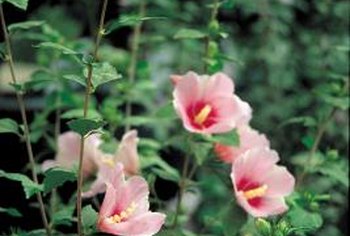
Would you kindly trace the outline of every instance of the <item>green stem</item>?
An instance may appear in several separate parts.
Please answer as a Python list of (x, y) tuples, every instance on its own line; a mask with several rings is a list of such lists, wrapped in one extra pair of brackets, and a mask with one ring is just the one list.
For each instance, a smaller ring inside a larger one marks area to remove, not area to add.
[(172, 227), (174, 228), (177, 226), (178, 222), (178, 218), (180, 213), (181, 207), (181, 205), (185, 189), (186, 185), (186, 180), (188, 172), (189, 164), (189, 155), (186, 155), (185, 157), (183, 169), (181, 180), (180, 179), (179, 185), (178, 200), (177, 202), (175, 215), (173, 225)]
[(303, 182), (308, 172), (308, 171), (312, 165), (312, 160), (315, 154), (318, 149), (320, 142), (327, 128), (329, 123), (332, 119), (337, 109), (335, 108), (333, 108), (329, 114), (325, 119), (318, 127), (316, 135), (315, 140), (307, 158), (306, 163), (304, 167), (303, 171), (300, 175), (298, 179), (298, 186), (300, 186)]
[[(204, 74), (207, 74), (208, 72), (208, 64), (206, 60), (209, 59), (209, 45), (211, 40), (211, 36), (209, 35), (207, 35), (204, 39), (205, 48), (204, 55), (204, 62), (205, 60), (204, 67)], [(217, 19), (217, 17), (219, 10), (220, 5), (219, 0), (214, 0), (213, 3), (212, 12), (211, 10), (211, 15), (210, 19), (209, 24)]]
[[(142, 25), (142, 20), (140, 23), (136, 24), (133, 30), (133, 36), (131, 50), (131, 59), (130, 64), (128, 70), (128, 77), (130, 85), (131, 86), (132, 86), (135, 80), (136, 70), (137, 60), (138, 58), (140, 41)], [(130, 129), (130, 124), (128, 120), (132, 113), (132, 108), (129, 94), (127, 97), (126, 108), (126, 121), (125, 132), (129, 131)], [(139, 7), (139, 16), (142, 17), (145, 15), (146, 9), (146, 2), (145, 0), (141, 0)]]
[[(29, 162), (33, 181), (37, 184), (39, 184), (36, 170), (35, 169), (35, 161), (31, 143), (30, 140), (30, 133), (27, 118), (24, 100), (23, 96), (20, 92), (16, 91), (16, 95), (17, 101), (20, 111), (24, 129), (24, 137), (26, 145), (27, 153), (29, 158)], [(9, 66), (12, 79), (12, 81), (15, 85), (17, 82), (14, 66), (13, 56), (11, 48), (11, 43), (10, 38), (7, 31), (6, 24), (2, 5), (0, 2), (0, 15), (2, 28), (5, 40), (6, 47)], [(37, 193), (36, 196), (39, 204), (41, 216), (44, 226), (46, 230), (46, 234), (50, 236), (51, 235), (51, 231), (49, 226), (41, 193)]]
[[(108, 0), (104, 0), (101, 13), (98, 31), (96, 36), (94, 48), (93, 53), (93, 58), (92, 63), (89, 63), (87, 67), (88, 71), (87, 76), (87, 84), (85, 93), (84, 104), (83, 111), (84, 109), (83, 115), (85, 119), (88, 114), (89, 100), (91, 91), (92, 81), (93, 64), (97, 58), (98, 50), (102, 37), (104, 33), (104, 25), (106, 10), (107, 10)], [(85, 141), (84, 137), (81, 137), (80, 145), (79, 162), (78, 176), (77, 187), (77, 219), (78, 217), (77, 227), (78, 235), (83, 236), (84, 234), (82, 226), (82, 198), (83, 172), (83, 161)]]

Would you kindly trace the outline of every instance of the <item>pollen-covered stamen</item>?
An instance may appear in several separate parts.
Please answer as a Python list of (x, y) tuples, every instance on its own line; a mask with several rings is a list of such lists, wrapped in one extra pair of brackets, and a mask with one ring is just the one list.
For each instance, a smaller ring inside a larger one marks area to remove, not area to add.
[(112, 158), (104, 156), (101, 156), (101, 161), (109, 166), (113, 168), (114, 166), (115, 168), (115, 162)]
[(199, 113), (198, 112), (194, 118), (194, 122), (199, 125), (201, 125), (205, 122), (209, 115), (212, 110), (212, 107), (211, 106), (207, 104), (208, 105), (206, 105), (201, 109)]
[(268, 186), (267, 185), (263, 185), (261, 186), (247, 191), (243, 191), (245, 192), (243, 193), (246, 199), (249, 200), (257, 197), (261, 197), (265, 195), (268, 188)]
[(109, 219), (111, 223), (119, 223), (126, 219), (126, 218), (130, 217), (131, 213), (132, 215), (135, 210), (136, 210), (137, 204), (136, 204), (133, 202), (132, 202), (129, 207), (125, 210), (108, 218)]

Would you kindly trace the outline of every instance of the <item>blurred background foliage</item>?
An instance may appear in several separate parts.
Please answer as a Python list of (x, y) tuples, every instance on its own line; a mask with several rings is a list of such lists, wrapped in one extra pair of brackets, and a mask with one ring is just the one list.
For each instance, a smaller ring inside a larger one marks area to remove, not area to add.
[[(120, 137), (126, 123), (139, 129), (141, 136), (140, 152), (143, 157), (143, 170), (149, 181), (155, 183), (155, 196), (167, 200), (175, 193), (157, 178), (169, 181), (177, 181), (178, 173), (167, 164), (178, 168), (182, 164), (180, 160), (186, 147), (178, 137), (181, 133), (181, 124), (169, 118), (172, 87), (168, 77), (172, 74), (182, 74), (192, 70), (201, 74), (223, 70), (234, 79), (236, 93), (251, 104), (254, 111), (252, 126), (268, 136), (274, 149), (278, 151), (284, 164), (298, 176), (306, 176), (303, 183), (289, 200), (292, 210), (282, 218), (278, 217), (268, 222), (276, 229), (285, 223), (297, 227), (314, 226), (311, 231), (296, 231), (295, 235), (338, 236), (347, 235), (348, 188), (349, 94), (349, 25), (350, 3), (345, 0), (231, 0), (223, 1), (216, 16), (212, 18), (213, 1), (184, 0), (180, 1), (150, 0), (143, 3), (138, 0), (122, 1), (110, 0), (107, 14), (107, 25), (114, 30), (105, 36), (101, 46), (98, 59), (115, 67), (123, 77), (120, 81), (103, 85), (97, 89), (91, 105), (92, 115), (104, 118), (107, 122), (104, 149), (113, 151), (117, 142), (114, 136)], [(99, 1), (68, 0), (54, 1), (37, 1), (31, 0), (26, 14), (5, 4), (5, 12), (9, 24), (26, 20), (36, 21), (37, 25), (26, 29), (20, 28), (12, 32), (14, 52), (20, 78), (36, 82), (29, 84), (31, 92), (27, 94), (29, 111), (35, 111), (32, 120), (32, 141), (46, 147), (39, 156), (43, 159), (52, 157), (55, 150), (55, 140), (60, 130), (66, 130), (66, 121), (77, 116), (83, 102), (83, 88), (71, 75), (81, 74), (82, 70), (74, 58), (56, 45), (61, 45), (85, 55), (91, 50), (99, 13)], [(231, 222), (237, 215), (226, 215), (224, 202), (233, 201), (228, 176), (218, 170), (226, 167), (217, 162), (212, 152), (208, 151), (203, 170), (197, 172), (193, 185), (205, 192), (200, 207), (194, 212), (193, 220), (198, 232), (208, 235), (232, 235)], [(3, 99), (11, 96), (11, 88), (7, 87), (6, 70), (5, 65), (1, 63), (0, 78), (2, 98), (0, 102), (1, 112), (13, 109)], [(142, 31), (138, 38), (139, 46), (135, 54), (133, 43), (135, 39), (134, 27), (141, 22), (135, 16), (141, 14), (150, 18), (142, 21)], [(254, 221), (249, 218), (241, 235), (258, 235)], [(136, 54), (135, 83), (130, 83), (130, 66)], [(133, 117), (125, 117), (126, 102), (132, 102)], [(293, 215), (308, 217), (304, 222), (295, 222)], [(147, 168), (154, 165), (160, 167), (155, 171)], [(53, 45), (42, 45), (48, 41)], [(205, 157), (200, 153), (198, 159)], [(228, 188), (223, 183), (228, 182)]]

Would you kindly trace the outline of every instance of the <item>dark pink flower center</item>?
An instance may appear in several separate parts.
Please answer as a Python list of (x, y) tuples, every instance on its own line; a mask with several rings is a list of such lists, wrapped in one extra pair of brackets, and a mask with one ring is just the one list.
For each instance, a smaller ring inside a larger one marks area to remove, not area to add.
[(202, 129), (207, 128), (211, 126), (216, 123), (217, 113), (215, 109), (211, 104), (201, 101), (195, 103), (190, 105), (187, 109), (187, 112), (189, 119), (190, 117), (191, 125), (198, 129)]
[(256, 208), (262, 205), (262, 197), (266, 194), (267, 188), (268, 188), (266, 184), (263, 184), (252, 181), (246, 178), (242, 178), (237, 185), (237, 190), (243, 192), (243, 194), (246, 199), (251, 206)]

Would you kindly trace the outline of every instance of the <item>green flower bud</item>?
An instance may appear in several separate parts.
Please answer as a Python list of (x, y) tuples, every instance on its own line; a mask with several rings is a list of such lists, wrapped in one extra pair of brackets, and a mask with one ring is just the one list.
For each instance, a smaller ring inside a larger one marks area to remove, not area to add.
[(272, 228), (270, 222), (267, 221), (267, 220), (260, 218), (258, 218), (255, 222), (256, 227), (261, 236), (271, 236), (272, 234)]

